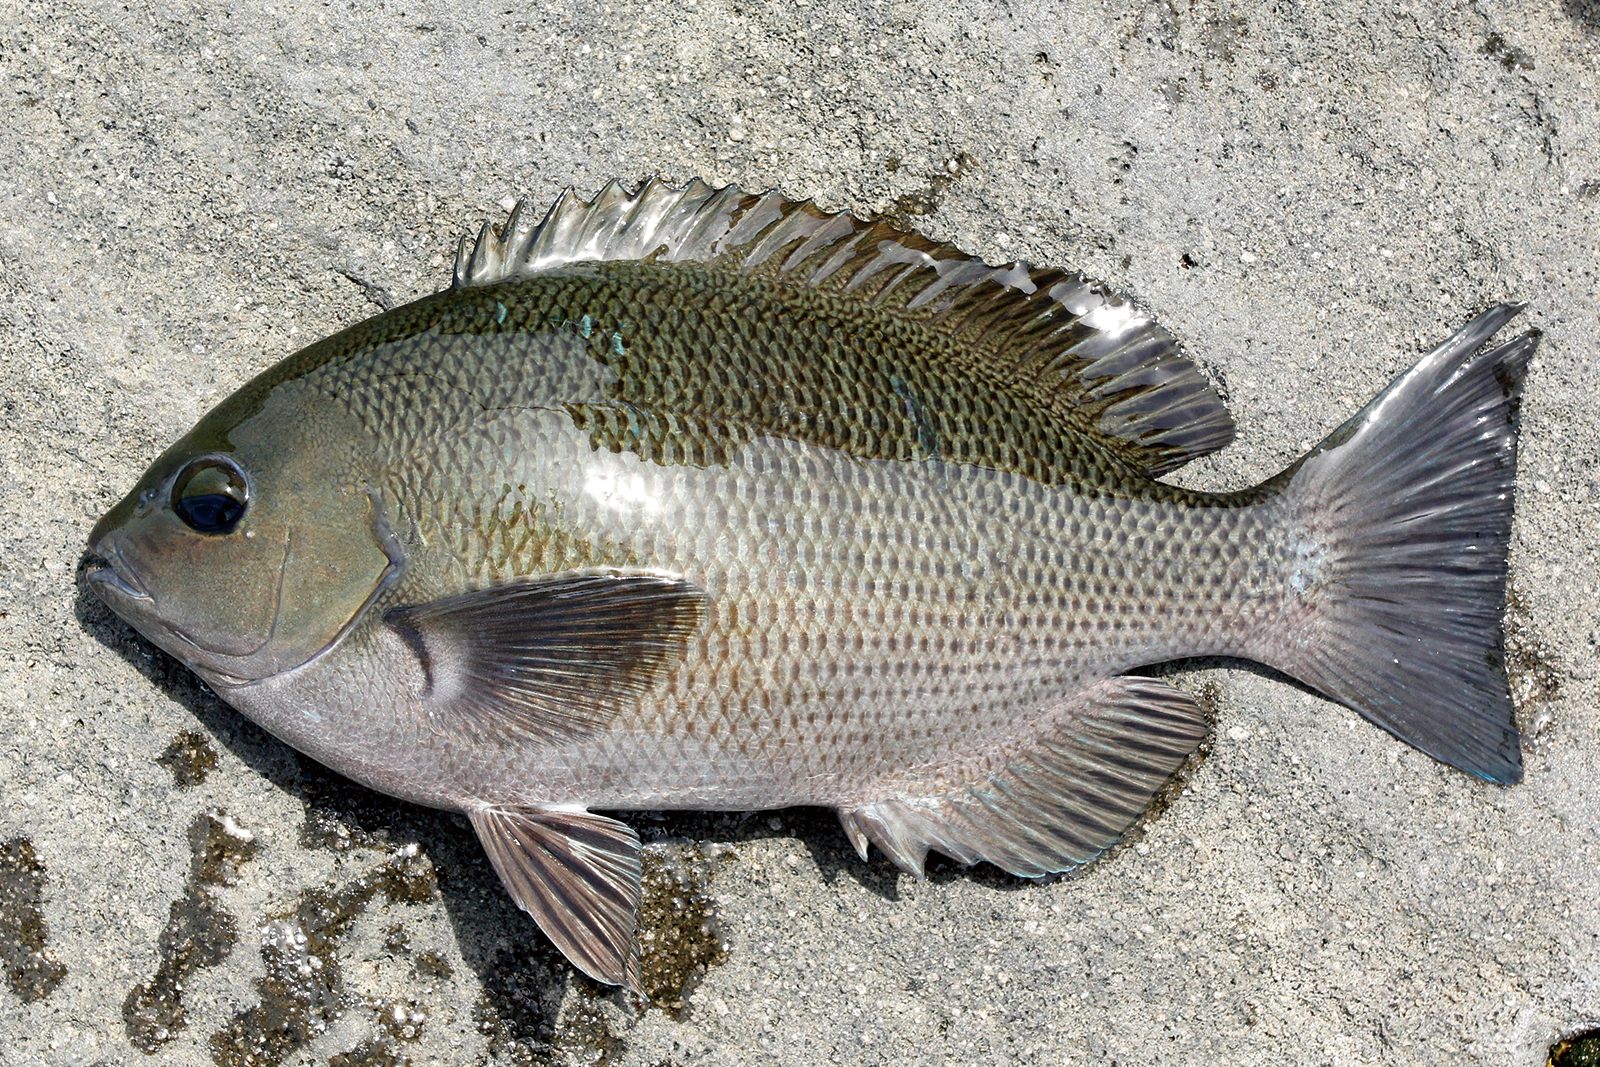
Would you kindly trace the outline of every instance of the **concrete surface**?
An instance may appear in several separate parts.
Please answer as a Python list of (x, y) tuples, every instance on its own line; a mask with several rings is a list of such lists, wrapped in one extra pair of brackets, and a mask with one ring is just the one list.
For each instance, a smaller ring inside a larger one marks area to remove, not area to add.
[[(0, 1064), (44, 1064), (789, 1064), (1541, 1064), (1552, 1040), (1600, 1021), (1600, 717), (1596, 712), (1596, 275), (1600, 260), (1600, 10), (1592, 0), (1308, 3), (768, 2), (761, 0), (508, 4), (8, 0), (0, 5), (0, 868)], [(83, 593), (76, 568), (89, 525), (206, 407), (302, 343), (445, 283), (454, 237), (506, 203), (655, 174), (784, 189), (834, 207), (895, 215), (989, 257), (1075, 266), (1115, 282), (1148, 304), (1224, 387), (1241, 426), (1236, 446), (1179, 477), (1197, 485), (1238, 487), (1285, 465), (1468, 315), (1495, 300), (1520, 298), (1548, 337), (1529, 378), (1513, 563), (1512, 653), (1528, 740), (1526, 782), (1500, 790), (1441, 767), (1346, 712), (1260, 670), (1191, 664), (1177, 677), (1217, 709), (1210, 755), (1132, 842), (1079, 876), (1036, 883), (945, 867), (924, 885), (854, 858), (827, 812), (634, 819), (653, 841), (648, 980), (664, 1005), (639, 1013), (571, 976), (499, 888), (463, 821), (397, 804), (334, 780), (242, 720)]]

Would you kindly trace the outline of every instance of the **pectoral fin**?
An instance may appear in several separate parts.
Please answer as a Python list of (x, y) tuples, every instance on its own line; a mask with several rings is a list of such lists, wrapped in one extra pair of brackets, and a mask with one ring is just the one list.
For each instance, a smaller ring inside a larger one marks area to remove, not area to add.
[(1148, 806), (1156, 790), (1173, 774), (1204, 737), (1209, 723), (1191, 696), (1153, 679), (1119, 676), (1078, 691), (1047, 711), (1045, 731), (1031, 744), (1010, 753), (998, 767), (952, 790), (930, 795), (907, 790), (873, 803), (838, 811), (847, 834), (864, 859), (869, 842), (878, 846), (897, 866), (921, 878), (927, 853), (933, 848), (965, 864), (985, 860), (1015, 875), (1032, 877), (1080, 866), (1116, 841)]
[(433, 602), (390, 610), (384, 619), (415, 651), (426, 681), (424, 699), (440, 729), (463, 731), (475, 737), (564, 740), (590, 733), (642, 698), (677, 663), (705, 615), (706, 596), (699, 588), (673, 575), (607, 571), (574, 573), (526, 579)]
[(588, 813), (532, 808), (483, 807), (467, 812), (492, 863), (512, 897), (577, 968), (598, 981), (623, 986), (642, 994), (637, 926), (642, 890), (642, 871), (639, 839), (632, 829), (618, 821)]

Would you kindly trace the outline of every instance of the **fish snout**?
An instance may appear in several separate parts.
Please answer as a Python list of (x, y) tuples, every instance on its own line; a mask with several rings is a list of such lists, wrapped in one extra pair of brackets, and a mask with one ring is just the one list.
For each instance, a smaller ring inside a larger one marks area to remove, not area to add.
[(113, 532), (90, 541), (87, 563), (91, 568), (85, 577), (100, 598), (116, 611), (120, 604), (132, 601), (150, 603), (152, 598), (145, 583), (126, 559), (120, 541)]

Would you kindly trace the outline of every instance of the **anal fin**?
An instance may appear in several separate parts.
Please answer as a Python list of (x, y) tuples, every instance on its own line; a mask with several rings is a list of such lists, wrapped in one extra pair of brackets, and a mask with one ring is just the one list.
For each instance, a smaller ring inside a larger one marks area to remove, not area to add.
[(1206, 715), (1189, 695), (1154, 679), (1116, 676), (1072, 694), (1048, 713), (1045, 730), (1032, 744), (1012, 754), (1001, 767), (952, 791), (929, 795), (899, 795), (838, 812), (845, 831), (865, 859), (868, 842), (876, 845), (901, 869), (922, 878), (927, 852), (935, 849), (966, 865), (983, 859), (1017, 876), (1034, 877), (1079, 867), (1115, 842), (1140, 817), (1155, 793), (1198, 745), (1209, 729)]
[(642, 995), (637, 925), (642, 895), (642, 868), (639, 838), (629, 826), (612, 819), (579, 811), (486, 806), (469, 810), (468, 816), (501, 880), (518, 904), (578, 969), (600, 982), (625, 986)]

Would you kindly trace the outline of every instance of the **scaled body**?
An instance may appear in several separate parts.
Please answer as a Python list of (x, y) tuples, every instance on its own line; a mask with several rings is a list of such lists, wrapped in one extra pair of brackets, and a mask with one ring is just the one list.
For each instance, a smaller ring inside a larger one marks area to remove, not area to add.
[[(1232, 421), (1167, 335), (1122, 299), (1074, 275), (987, 266), (919, 238), (767, 196), (655, 185), (556, 208), (539, 229), (514, 219), (459, 260), (456, 286), (315, 344), (244, 388), (165, 454), (94, 534), (98, 587), (113, 606), (268, 729), (337, 770), (401, 798), (468, 812), (512, 893), (580, 967), (609, 982), (630, 980), (638, 880), (637, 838), (586, 809), (834, 806), (863, 856), (869, 840), (917, 873), (929, 848), (1032, 875), (1085, 862), (1117, 837), (1205, 733), (1205, 718), (1187, 695), (1123, 671), (1183, 656), (1218, 653), (1258, 658), (1305, 680), (1443, 759), (1498, 781), (1518, 776), (1517, 743), (1497, 657), (1514, 458), (1514, 398), (1533, 335), (1478, 353), (1513, 310), (1496, 308), (1444, 345), (1298, 465), (1257, 489), (1219, 496), (1180, 491), (1151, 477), (1228, 442)], [(1436, 430), (1420, 450), (1399, 427)]]
[[(655, 374), (619, 380), (612, 323), (598, 317), (587, 343), (569, 323), (611, 306), (606, 267), (585, 276), (455, 291), (421, 312), (398, 340), (343, 338), (345, 354), (285, 386), (335, 394), (348, 405), (389, 527), (401, 544), (403, 571), (348, 638), (351, 651), (231, 692), (230, 697), (306, 751), (335, 764), (375, 750), (409, 754), (387, 789), (426, 803), (455, 806), (466, 801), (583, 803), (601, 808), (748, 808), (800, 803), (840, 805), (874, 799), (883, 778), (981, 756), (992, 744), (1034, 737), (1039, 709), (1075, 688), (1140, 664), (1198, 653), (1243, 651), (1261, 616), (1281, 612), (1294, 553), (1259, 534), (1282, 511), (1179, 493), (1100, 458), (1105, 486), (1088, 489), (942, 458), (862, 458), (841, 429), (842, 448), (764, 434), (737, 441), (737, 426), (668, 427), (659, 411), (608, 406), (607, 392), (663, 392), (675, 385), (647, 350), (669, 348), (704, 328), (696, 322), (673, 336), (638, 304), (619, 306), (630, 364)], [(426, 603), (529, 576), (604, 569), (674, 574), (705, 594), (704, 620), (676, 663), (642, 698), (599, 729), (532, 744), (509, 744), (430, 712), (416, 655), (381, 617), (392, 606)], [(617, 410), (659, 441), (639, 452), (613, 449), (591, 428)], [(655, 280), (672, 307), (694, 301), (692, 267)], [(843, 387), (827, 351), (803, 352), (830, 393)], [(659, 460), (670, 450), (724, 452), (713, 465)], [(335, 733), (304, 714), (306, 686), (321, 685), (315, 713), (341, 724)], [(506, 374), (512, 360), (546, 375)], [(484, 328), (446, 333), (438, 322)], [(739, 341), (722, 322), (723, 345)], [(759, 381), (724, 385), (753, 392)], [(949, 393), (923, 401), (948, 406)]]

